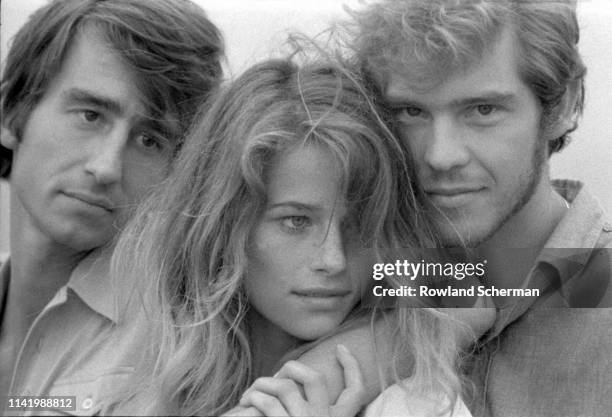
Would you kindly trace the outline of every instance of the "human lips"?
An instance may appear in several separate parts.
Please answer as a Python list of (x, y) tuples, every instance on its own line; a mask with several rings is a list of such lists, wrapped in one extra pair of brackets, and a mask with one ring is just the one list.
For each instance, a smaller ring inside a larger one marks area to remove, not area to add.
[(294, 290), (293, 293), (300, 296), (318, 298), (338, 297), (342, 297), (347, 295), (351, 293), (351, 290), (319, 287), (309, 288), (304, 289)]
[(89, 205), (97, 207), (105, 210), (109, 212), (112, 212), (116, 206), (110, 199), (105, 196), (91, 193), (87, 192), (70, 190), (71, 191), (65, 191), (64, 194), (72, 198), (76, 199)]
[(305, 288), (294, 290), (291, 293), (306, 304), (313, 307), (335, 309), (341, 306), (352, 292), (349, 290), (337, 288), (315, 287)]
[(436, 186), (426, 187), (425, 190), (430, 199), (438, 206), (441, 207), (452, 208), (466, 205), (473, 201), (476, 197), (484, 191), (485, 187), (475, 186), (460, 185), (458, 186)]

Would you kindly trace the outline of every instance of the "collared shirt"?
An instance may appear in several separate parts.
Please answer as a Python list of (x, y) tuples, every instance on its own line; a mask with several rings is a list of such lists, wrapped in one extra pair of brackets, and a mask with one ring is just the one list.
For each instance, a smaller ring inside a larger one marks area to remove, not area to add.
[[(128, 300), (131, 295), (129, 283), (119, 281), (115, 284), (108, 278), (109, 256), (96, 254), (83, 260), (72, 273), (67, 285), (61, 288), (33, 322), (20, 349), (13, 373), (10, 391), (11, 396), (76, 396), (75, 410), (68, 412), (60, 410), (46, 412), (30, 411), (23, 414), (74, 414), (83, 415), (106, 414), (113, 408), (112, 399), (125, 389), (146, 347), (147, 337), (144, 326), (140, 326), (132, 307), (128, 307)], [(9, 274), (5, 271), (2, 285), (7, 288)], [(5, 412), (11, 415), (20, 414), (6, 407)]]
[(467, 369), (476, 386), (469, 407), (474, 416), (516, 417), (543, 416), (580, 416), (584, 417), (609, 416), (612, 411), (612, 308), (609, 308), (612, 294), (612, 225), (606, 221), (603, 211), (596, 199), (579, 183), (571, 181), (555, 181), (555, 188), (571, 205), (542, 250), (526, 283), (528, 288), (542, 289), (543, 299), (526, 298), (501, 309), (492, 328), (481, 341), (480, 349)]

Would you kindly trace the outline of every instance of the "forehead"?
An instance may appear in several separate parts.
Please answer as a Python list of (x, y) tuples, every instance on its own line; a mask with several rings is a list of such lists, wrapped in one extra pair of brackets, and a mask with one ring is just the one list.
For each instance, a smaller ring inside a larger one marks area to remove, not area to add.
[(340, 195), (340, 172), (337, 161), (329, 152), (325, 152), (321, 147), (312, 145), (296, 147), (280, 154), (276, 157), (268, 177), (268, 198), (271, 203), (281, 200), (294, 200), (299, 201), (308, 200), (312, 203), (324, 204), (330, 202), (334, 202)]
[(119, 55), (96, 29), (92, 27), (85, 27), (76, 34), (69, 47), (63, 60), (60, 71), (51, 82), (45, 94), (47, 96), (56, 94), (60, 95), (69, 90), (77, 90), (90, 92), (96, 96), (116, 103), (125, 111), (135, 115), (145, 115), (144, 98), (137, 86), (137, 77), (133, 70), (123, 62)]
[(515, 37), (511, 30), (504, 30), (498, 40), (491, 44), (490, 48), (480, 57), (462, 68), (457, 68), (446, 71), (444, 75), (424, 83), (420, 80), (415, 83), (415, 78), (411, 76), (410, 62), (406, 64), (406, 71), (394, 71), (388, 75), (385, 90), (385, 95), (388, 101), (400, 103), (414, 99), (431, 99), (445, 103), (464, 98), (478, 97), (479, 95), (498, 94), (517, 94), (529, 89), (520, 77), (518, 47)]

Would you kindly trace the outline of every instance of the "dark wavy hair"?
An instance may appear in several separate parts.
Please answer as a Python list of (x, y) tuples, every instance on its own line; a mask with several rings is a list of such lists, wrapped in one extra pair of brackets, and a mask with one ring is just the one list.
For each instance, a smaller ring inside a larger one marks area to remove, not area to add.
[[(199, 104), (220, 82), (222, 75), (221, 59), (223, 54), (223, 39), (218, 29), (207, 17), (202, 9), (188, 0), (54, 0), (31, 15), (28, 21), (18, 32), (12, 42), (0, 84), (0, 106), (3, 126), (20, 141), (30, 114), (46, 92), (51, 82), (61, 70), (65, 56), (75, 37), (86, 26), (94, 26), (137, 76), (140, 91), (144, 94), (150, 118), (170, 120), (174, 126), (168, 139), (177, 143), (189, 126)], [(8, 179), (11, 169), (12, 151), (0, 146), (0, 177)]]

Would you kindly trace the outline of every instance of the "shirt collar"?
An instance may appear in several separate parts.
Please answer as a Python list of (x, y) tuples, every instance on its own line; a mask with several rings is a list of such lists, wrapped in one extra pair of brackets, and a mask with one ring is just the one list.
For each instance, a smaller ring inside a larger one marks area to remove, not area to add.
[(67, 285), (75, 293), (93, 310), (109, 319), (115, 323), (119, 323), (126, 311), (131, 292), (129, 284), (119, 279), (112, 279), (110, 273), (110, 262), (112, 254), (112, 248), (106, 247), (95, 250), (82, 260), (73, 271)]
[(569, 180), (554, 180), (553, 185), (558, 193), (567, 200), (570, 205), (568, 210), (551, 235), (545, 245), (545, 248), (579, 248), (592, 249), (596, 247), (599, 238), (606, 221), (604, 212), (598, 201), (586, 188), (581, 182)]
[[(606, 226), (605, 214), (596, 198), (588, 192), (583, 183), (571, 180), (552, 180), (554, 189), (569, 203), (569, 208), (548, 239), (539, 255), (527, 280), (526, 288), (539, 289), (541, 294), (551, 285), (561, 291), (562, 298), (566, 299), (568, 294), (571, 290), (571, 278), (576, 276), (587, 264), (594, 248), (598, 247), (598, 241), (603, 230)], [(525, 297), (500, 310), (495, 324), (485, 340), (490, 340), (502, 332), (505, 327), (517, 319), (529, 309), (536, 302), (536, 297)]]
[[(133, 288), (130, 284), (119, 279), (115, 280), (111, 279), (110, 270), (110, 260), (112, 253), (112, 247), (95, 250), (82, 260), (72, 272), (67, 286), (85, 303), (92, 309), (115, 323), (119, 323), (121, 318), (126, 314), (129, 301)], [(10, 258), (6, 257), (6, 259), (0, 258), (0, 316), (2, 318), (8, 294), (10, 279)], [(61, 295), (57, 302), (61, 303), (66, 301), (65, 290), (63, 286), (56, 296)]]
[(598, 247), (598, 242), (605, 225), (605, 214), (599, 203), (593, 195), (589, 193), (581, 182), (569, 180), (552, 181), (556, 191), (570, 203), (569, 208), (545, 244), (535, 264), (540, 270), (547, 267), (541, 264), (548, 265), (556, 273), (560, 290), (565, 299), (572, 286), (571, 279), (579, 274), (589, 262), (594, 249)]

